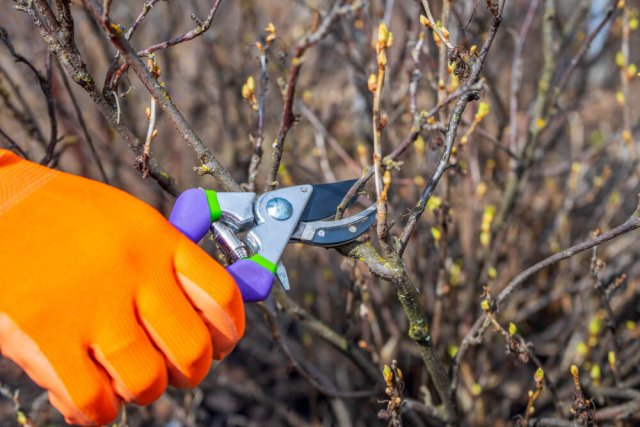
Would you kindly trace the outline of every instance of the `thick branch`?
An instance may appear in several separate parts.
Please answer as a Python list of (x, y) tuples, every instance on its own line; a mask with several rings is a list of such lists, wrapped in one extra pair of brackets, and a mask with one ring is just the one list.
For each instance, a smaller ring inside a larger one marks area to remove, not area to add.
[(200, 139), (173, 102), (168, 92), (152, 75), (118, 26), (109, 21), (103, 22), (101, 5), (95, 0), (85, 0), (85, 5), (96, 22), (101, 25), (104, 31), (150, 93), (156, 100), (160, 106), (167, 114), (177, 130), (196, 154), (202, 165), (196, 169), (198, 173), (212, 175), (227, 191), (239, 191), (240, 187)]
[[(138, 139), (124, 122), (117, 119), (117, 111), (106, 100), (98, 89), (83, 60), (72, 37), (73, 33), (69, 31), (61, 31), (55, 32), (47, 30), (48, 25), (43, 25), (38, 16), (46, 16), (53, 15), (48, 3), (44, 0), (34, 0), (31, 4), (21, 4), (24, 9), (34, 21), (34, 24), (38, 27), (45, 42), (68, 74), (75, 82), (83, 88), (112, 128), (122, 137), (134, 153), (141, 154), (142, 146)], [(169, 193), (176, 196), (179, 192), (173, 178), (161, 168), (161, 167), (153, 158), (149, 164), (152, 177)], [(38, 14), (35, 13), (34, 7), (38, 9)], [(57, 22), (48, 24), (57, 26)]]

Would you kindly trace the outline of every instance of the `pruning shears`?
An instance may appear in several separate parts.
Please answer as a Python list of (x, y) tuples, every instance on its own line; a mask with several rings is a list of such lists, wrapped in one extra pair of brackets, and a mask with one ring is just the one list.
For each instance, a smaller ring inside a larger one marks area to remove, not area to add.
[(262, 301), (268, 297), (276, 275), (286, 290), (290, 289), (286, 270), (280, 261), (287, 243), (294, 242), (325, 247), (337, 246), (353, 240), (366, 232), (375, 220), (375, 204), (350, 217), (337, 220), (330, 220), (355, 180), (316, 185), (301, 185), (274, 190), (259, 195), (249, 192), (217, 192), (200, 188), (188, 189), (178, 197), (168, 220), (190, 239), (197, 243), (211, 230), (213, 238), (230, 263), (227, 270), (234, 278), (239, 287), (245, 302)]

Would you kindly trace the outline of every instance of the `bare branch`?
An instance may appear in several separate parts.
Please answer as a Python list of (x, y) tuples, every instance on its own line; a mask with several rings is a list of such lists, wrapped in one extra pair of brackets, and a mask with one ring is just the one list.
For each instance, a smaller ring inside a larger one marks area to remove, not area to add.
[(263, 303), (258, 305), (262, 310), (271, 329), (272, 337), (277, 342), (291, 364), (316, 390), (323, 394), (333, 398), (344, 398), (348, 399), (367, 398), (372, 396), (379, 392), (381, 388), (381, 384), (369, 390), (353, 391), (344, 391), (338, 390), (331, 384), (329, 388), (321, 383), (309, 373), (293, 355), (286, 342), (286, 338), (282, 336), (274, 314), (269, 311)]
[[(90, 74), (72, 38), (73, 34), (68, 31), (51, 32), (49, 28), (51, 24), (60, 29), (57, 23), (43, 23), (38, 16), (52, 16), (53, 14), (47, 2), (43, 0), (35, 0), (31, 3), (21, 3), (22, 9), (34, 20), (34, 24), (40, 31), (42, 37), (49, 48), (56, 56), (58, 60), (70, 77), (85, 90), (100, 112), (114, 130), (123, 138), (134, 153), (140, 153), (142, 148), (138, 139), (129, 128), (121, 121), (117, 119), (118, 113), (114, 107), (109, 103), (97, 89), (93, 78)], [(163, 189), (176, 197), (179, 192), (172, 177), (162, 169), (156, 160), (150, 162), (151, 175)], [(33, 9), (37, 7), (38, 13)]]
[[(558, 262), (630, 232), (640, 227), (640, 202), (634, 213), (622, 224), (604, 233), (583, 242), (577, 244), (544, 259), (523, 271), (511, 280), (505, 288), (500, 293), (497, 298), (494, 313), (498, 312), (502, 303), (519, 287), (529, 278), (540, 271)], [(457, 371), (466, 351), (471, 344), (480, 340), (484, 332), (490, 324), (487, 315), (484, 314), (476, 320), (473, 326), (466, 335), (461, 346), (456, 356), (452, 377), (453, 378), (452, 385), (454, 392), (457, 386)]]
[[(197, 169), (198, 173), (212, 175), (226, 190), (233, 191), (239, 190), (239, 186), (224, 167), (220, 164), (213, 154), (204, 144), (196, 134), (173, 102), (167, 90), (152, 76), (150, 72), (119, 28), (112, 24), (108, 23), (101, 26), (118, 49), (123, 57), (132, 68), (138, 77), (163, 110), (167, 113), (177, 130), (196, 154), (201, 164)], [(85, 0), (85, 4), (96, 22), (101, 23), (102, 12), (101, 7), (96, 0)]]
[(44, 75), (28, 60), (16, 51), (9, 38), (7, 31), (2, 27), (0, 27), (0, 39), (13, 57), (15, 61), (27, 65), (34, 75), (44, 96), (46, 102), (50, 126), (50, 131), (49, 140), (46, 146), (46, 154), (40, 163), (46, 165), (50, 163), (53, 158), (56, 145), (58, 142), (57, 121), (51, 86), (52, 71), (50, 57), (48, 57), (46, 68), (46, 74)]
[(90, 148), (90, 150), (98, 168), (103, 182), (109, 183), (105, 170), (96, 148), (92, 137), (89, 132), (81, 110), (71, 88), (67, 77), (58, 60), (56, 58), (56, 63), (60, 72), (65, 88), (72, 102), (73, 107), (76, 113), (77, 118), (83, 132), (86, 141)]
[(296, 120), (293, 111), (293, 105), (295, 97), (295, 92), (300, 70), (304, 62), (303, 57), (307, 50), (322, 40), (328, 33), (334, 22), (344, 15), (362, 7), (360, 0), (355, 1), (351, 4), (343, 5), (345, 0), (339, 0), (335, 2), (330, 11), (324, 18), (316, 30), (306, 36), (297, 43), (295, 47), (291, 67), (289, 71), (284, 98), (284, 106), (279, 131), (273, 144), (272, 161), (267, 178), (265, 187), (266, 191), (273, 190), (277, 185), (277, 176), (283, 152), (283, 145), (288, 132)]
[(8, 147), (13, 150), (20, 154), (23, 158), (28, 159), (30, 159), (29, 158), (27, 154), (24, 150), (25, 149), (21, 148), (19, 144), (8, 135), (5, 131), (0, 128), (0, 134), (8, 143)]

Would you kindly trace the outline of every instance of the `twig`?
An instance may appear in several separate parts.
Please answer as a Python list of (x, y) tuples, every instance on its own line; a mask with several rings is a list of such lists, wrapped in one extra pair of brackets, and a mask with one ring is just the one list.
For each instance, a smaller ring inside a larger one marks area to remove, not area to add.
[(143, 146), (143, 151), (141, 157), (141, 169), (143, 178), (149, 175), (148, 161), (151, 155), (151, 143), (154, 138), (157, 134), (157, 131), (155, 127), (157, 115), (156, 100), (151, 96), (150, 103), (147, 132)]
[(329, 132), (315, 113), (302, 102), (301, 101), (298, 105), (303, 116), (309, 121), (316, 131), (320, 133), (325, 137), (331, 148), (352, 172), (356, 174), (361, 174), (361, 169), (354, 160), (340, 144)]
[[(502, 290), (496, 300), (494, 313), (498, 312), (501, 304), (505, 301), (505, 299), (529, 278), (540, 271), (560, 261), (571, 257), (577, 254), (639, 228), (640, 228), (640, 202), (634, 213), (622, 224), (607, 232), (575, 245), (546, 258), (523, 271), (511, 280), (507, 286)], [(479, 342), (484, 332), (490, 323), (487, 315), (483, 314), (476, 321), (465, 337), (456, 356), (452, 376), (452, 386), (454, 392), (457, 385), (457, 372), (466, 351), (471, 344)]]
[(509, 111), (510, 121), (509, 125), (510, 131), (510, 151), (514, 153), (519, 152), (517, 139), (518, 135), (517, 123), (518, 97), (522, 80), (522, 56), (526, 39), (532, 22), (540, 0), (531, 0), (525, 19), (520, 30), (517, 34), (514, 31), (515, 46), (511, 72), (511, 81)]
[[(213, 0), (212, 6), (205, 21), (200, 21), (192, 13), (192, 18), (198, 25), (193, 29), (181, 35), (172, 38), (163, 42), (156, 44), (137, 52), (137, 56), (147, 56), (157, 51), (192, 40), (201, 35), (208, 30), (211, 25), (222, 0)], [(132, 64), (128, 61), (119, 67), (112, 79), (107, 79), (104, 81), (109, 82), (108, 87), (113, 90), (117, 85), (120, 78)], [(126, 32), (124, 39), (128, 41), (135, 29), (136, 23), (139, 25), (155, 2), (154, 1), (147, 10), (147, 3), (145, 3), (143, 10), (134, 23), (134, 26)], [(109, 29), (110, 18), (105, 21), (103, 15), (102, 26), (109, 35), (113, 28)], [(117, 62), (117, 56), (116, 60), (107, 74), (107, 78), (111, 76)], [(94, 6), (100, 7), (96, 2)], [(121, 54), (123, 52), (119, 49)]]
[[(382, 162), (385, 165), (394, 161), (398, 158), (413, 144), (424, 129), (444, 131), (444, 128), (440, 125), (431, 125), (427, 124), (428, 120), (436, 115), (443, 107), (467, 92), (477, 90), (475, 87), (470, 87), (464, 86), (448, 96), (442, 103), (437, 105), (425, 114), (420, 114), (416, 123), (414, 123), (409, 133), (401, 143), (389, 155), (385, 156)], [(335, 219), (341, 219), (350, 202), (357, 193), (361, 191), (366, 183), (373, 175), (374, 171), (372, 167), (368, 167), (362, 172), (361, 176), (347, 193), (337, 208)]]
[[(120, 52), (117, 52), (112, 63), (106, 73), (103, 88), (103, 93), (109, 90), (116, 92), (116, 87), (119, 80), (122, 75), (126, 70), (128, 66), (126, 62), (123, 64), (119, 64)], [(126, 31), (125, 39), (130, 40), (134, 32), (146, 17), (151, 9), (161, 0), (149, 0), (144, 3), (141, 11), (130, 28)], [(117, 93), (112, 93), (116, 102), (119, 102)]]
[[(238, 191), (240, 187), (225, 168), (220, 164), (216, 158), (200, 139), (173, 102), (167, 90), (156, 80), (125, 37), (123, 32), (114, 23), (101, 26), (113, 43), (144, 85), (160, 106), (167, 114), (178, 131), (196, 154), (202, 166), (195, 168), (199, 174), (211, 174), (227, 191)], [(101, 6), (94, 0), (85, 0), (85, 5), (96, 22), (100, 23), (102, 14)]]
[(324, 17), (316, 30), (306, 36), (295, 45), (291, 68), (287, 77), (286, 91), (284, 96), (283, 109), (280, 126), (275, 140), (273, 144), (272, 161), (266, 182), (265, 189), (267, 191), (273, 190), (277, 185), (277, 176), (281, 161), (283, 152), (283, 147), (286, 136), (295, 121), (295, 117), (293, 113), (293, 105), (295, 96), (295, 92), (300, 70), (304, 62), (303, 57), (307, 50), (322, 40), (329, 32), (329, 30), (335, 21), (344, 15), (360, 8), (362, 5), (360, 0), (354, 2), (343, 6), (344, 0), (338, 0), (334, 4), (328, 14)]
[[(68, 74), (89, 96), (100, 112), (110, 125), (125, 141), (134, 153), (139, 154), (142, 148), (140, 142), (127, 125), (117, 119), (117, 110), (108, 102), (97, 88), (95, 82), (81, 56), (73, 39), (73, 23), (71, 19), (70, 11), (63, 11), (60, 15), (66, 17), (63, 28), (55, 19), (51, 20), (54, 14), (45, 0), (34, 0), (30, 2), (16, 0), (17, 7), (29, 15), (40, 32), (43, 39)], [(151, 175), (161, 187), (174, 196), (178, 195), (179, 191), (172, 177), (160, 167), (161, 166), (153, 159), (150, 163)], [(69, 2), (61, 1), (58, 6), (69, 9)]]
[(387, 201), (389, 185), (383, 182), (382, 159), (382, 131), (386, 125), (387, 118), (383, 118), (381, 109), (382, 95), (386, 73), (387, 61), (386, 51), (391, 46), (393, 38), (391, 32), (389, 32), (384, 22), (380, 22), (378, 30), (378, 39), (376, 44), (377, 64), (378, 66), (377, 75), (373, 73), (369, 79), (369, 90), (373, 92), (372, 117), (374, 184), (375, 182), (377, 212), (376, 217), (377, 222), (376, 227), (378, 240), (385, 255), (390, 256), (392, 249), (389, 236), (387, 211), (388, 207)]
[(151, 46), (143, 50), (138, 53), (139, 56), (146, 56), (151, 53), (179, 44), (192, 40), (201, 35), (209, 29), (218, 10), (222, 0), (213, 0), (211, 8), (205, 21), (200, 21), (192, 14), (192, 18), (197, 22), (198, 26), (192, 30), (181, 35)]
[[(445, 148), (434, 173), (425, 187), (420, 200), (409, 217), (409, 219), (396, 246), (399, 256), (401, 257), (420, 216), (423, 213), (427, 203), (444, 172), (450, 167), (449, 160), (460, 122), (465, 109), (468, 102), (475, 98), (474, 92), (466, 90), (458, 99), (450, 116), (447, 131), (445, 137)], [(477, 83), (485, 61), (501, 22), (502, 18), (502, 13), (505, 4), (505, 0), (501, 0), (497, 8), (497, 12), (494, 16), (486, 39), (476, 61), (473, 66), (464, 89), (470, 88)], [(421, 0), (426, 11), (429, 5), (426, 0)], [(437, 27), (434, 23), (434, 28)]]
[(139, 14), (132, 25), (127, 31), (125, 36), (129, 41), (137, 28), (142, 22), (148, 14), (149, 12), (160, 0), (150, 0), (144, 2), (142, 11)]
[(0, 27), (0, 39), (13, 57), (15, 61), (27, 65), (34, 75), (45, 98), (50, 124), (50, 131), (49, 140), (46, 146), (46, 153), (44, 157), (40, 162), (41, 164), (48, 165), (52, 160), (56, 145), (59, 140), (57, 134), (57, 124), (55, 108), (51, 87), (52, 70), (51, 65), (51, 60), (50, 56), (47, 57), (46, 70), (45, 76), (28, 60), (16, 51), (9, 38), (7, 31), (2, 27)]
[[(273, 397), (263, 391), (261, 387), (251, 378), (246, 378), (241, 383), (230, 377), (221, 377), (216, 380), (216, 389), (220, 387), (227, 389), (234, 394), (242, 397), (248, 401), (256, 402), (276, 414), (281, 420), (278, 424), (300, 427), (313, 427), (314, 425), (308, 421), (294, 410), (279, 399)], [(211, 390), (210, 392), (213, 396), (216, 392)]]
[(623, 419), (631, 415), (636, 414), (640, 411), (640, 398), (623, 404), (608, 407), (597, 410), (595, 414), (597, 420), (612, 420)]
[(248, 175), (247, 186), (248, 191), (255, 191), (255, 183), (258, 173), (258, 168), (262, 160), (263, 153), (264, 127), (265, 100), (268, 87), (267, 62), (267, 54), (270, 43), (260, 43), (259, 50), (259, 58), (261, 74), (260, 83), (258, 94), (258, 122), (256, 135), (252, 138), (254, 145), (253, 151), (250, 162)]
[(427, 203), (436, 187), (443, 174), (452, 166), (449, 161), (457, 133), (457, 129), (460, 123), (465, 108), (468, 103), (474, 96), (474, 92), (466, 92), (459, 97), (450, 116), (447, 130), (445, 138), (445, 147), (435, 171), (423, 190), (420, 200), (410, 215), (406, 225), (398, 242), (397, 246), (398, 254), (402, 256), (419, 218), (425, 210)]
[(425, 405), (423, 402), (414, 399), (408, 398), (403, 398), (403, 404), (401, 408), (403, 412), (407, 410), (415, 411), (420, 413), (429, 418), (432, 423), (437, 426), (443, 425), (443, 422), (441, 416), (437, 410), (432, 406)]
[(421, 76), (421, 73), (419, 68), (420, 64), (420, 54), (424, 44), (425, 30), (420, 30), (418, 34), (418, 38), (415, 42), (415, 45), (411, 51), (411, 56), (413, 63), (413, 67), (410, 74), (409, 96), (410, 104), (410, 112), (415, 118), (418, 113), (417, 104), (417, 96), (418, 82)]
[(498, 306), (518, 287), (527, 279), (538, 272), (560, 261), (571, 257), (579, 253), (606, 242), (636, 229), (640, 227), (640, 204), (637, 210), (622, 224), (609, 231), (589, 240), (579, 243), (563, 251), (557, 253), (539, 262), (528, 268), (516, 276), (500, 293), (497, 299)]
[(263, 312), (266, 320), (271, 330), (272, 336), (279, 345), (289, 361), (294, 368), (299, 373), (317, 390), (321, 393), (329, 397), (336, 398), (366, 398), (374, 395), (379, 391), (374, 388), (369, 390), (355, 391), (344, 391), (336, 390), (332, 384), (331, 389), (324, 386), (305, 369), (296, 359), (286, 343), (286, 339), (282, 335), (273, 313), (263, 304), (257, 305)]
[(0, 65), (0, 73), (5, 79), (20, 104), (21, 110), (15, 105), (11, 101), (9, 97), (9, 93), (4, 91), (0, 91), (0, 96), (3, 98), (6, 105), (16, 119), (21, 122), (26, 130), (37, 142), (46, 147), (47, 142), (41, 130), (30, 105), (26, 101), (19, 86), (16, 84), (6, 70)]
[(552, 100), (550, 103), (551, 108), (555, 109), (560, 96), (564, 90), (572, 75), (576, 68), (580, 64), (588, 50), (592, 42), (600, 32), (613, 17), (618, 0), (611, 0), (609, 5), (603, 17), (593, 31), (586, 37), (575, 56), (572, 59), (569, 65), (561, 77), (558, 84), (554, 89)]
[(71, 100), (79, 123), (83, 132), (86, 141), (89, 146), (93, 158), (99, 170), (103, 182), (109, 183), (109, 180), (105, 171), (101, 160), (97, 152), (93, 139), (90, 134), (87, 127), (80, 107), (71, 88), (67, 77), (59, 61), (55, 60), (58, 67), (66, 90)]
[(23, 158), (28, 159), (30, 159), (29, 158), (26, 152), (20, 147), (18, 143), (14, 140), (1, 128), (0, 129), (0, 135), (6, 139), (9, 147), (19, 153)]
[(340, 351), (348, 357), (371, 379), (375, 381), (380, 381), (379, 372), (364, 355), (361, 351), (345, 338), (323, 323), (314, 317), (289, 297), (285, 291), (279, 286), (274, 286), (271, 293), (279, 305), (286, 313), (299, 321), (304, 326)]
[(108, 23), (109, 19), (110, 5), (111, 7), (112, 0), (103, 0), (103, 4), (102, 21), (104, 26)]
[(504, 195), (491, 229), (491, 241), (495, 241), (497, 232), (503, 229), (513, 208), (525, 175), (532, 163), (534, 153), (538, 145), (542, 131), (548, 126), (548, 115), (549, 109), (547, 105), (553, 106), (556, 100), (547, 103), (549, 96), (556, 66), (556, 57), (555, 46), (556, 38), (555, 33), (556, 9), (555, 0), (545, 0), (542, 30), (543, 36), (542, 44), (543, 62), (542, 72), (538, 81), (536, 93), (532, 108), (531, 118), (528, 129), (526, 142), (515, 162), (514, 173), (510, 175), (505, 186)]
[(35, 427), (35, 425), (31, 419), (27, 415), (24, 411), (20, 403), (19, 398), (19, 390), (14, 391), (4, 384), (0, 383), (0, 396), (1, 396), (9, 400), (13, 403), (13, 410), (15, 414), (17, 423), (23, 427)]
[[(620, 342), (616, 332), (616, 318), (610, 303), (610, 294), (608, 294), (607, 289), (600, 276), (600, 272), (604, 265), (604, 262), (597, 257), (597, 250), (598, 246), (593, 246), (592, 251), (591, 264), (590, 269), (591, 275), (594, 281), (594, 288), (600, 297), (601, 303), (605, 309), (606, 317), (606, 324), (607, 328), (611, 334), (614, 348), (616, 354), (620, 354)], [(619, 375), (614, 370), (614, 378), (617, 385), (620, 382)], [(594, 236), (599, 235), (599, 230), (594, 231)]]
[(629, 75), (630, 57), (630, 22), (631, 16), (629, 3), (618, 3), (619, 7), (623, 7), (622, 26), (621, 54), (622, 63), (618, 65), (620, 69), (620, 74), (622, 90), (622, 142), (625, 148), (631, 152), (633, 160), (637, 158), (637, 149), (631, 133), (632, 121), (630, 103), (630, 80), (636, 72), (631, 73), (631, 78)]
[[(158, 132), (156, 128), (157, 110), (157, 104), (155, 99), (152, 95), (150, 98), (150, 107), (146, 110), (146, 114), (148, 122), (147, 131), (141, 156), (136, 159), (136, 167), (141, 171), (143, 179), (149, 175), (149, 160), (151, 157), (151, 146), (152, 140), (156, 137)], [(153, 78), (157, 81), (160, 75), (160, 68), (157, 62), (155, 55), (150, 55), (148, 62), (149, 69)]]
[(409, 327), (408, 335), (415, 343), (436, 390), (442, 402), (442, 417), (447, 423), (455, 425), (458, 419), (456, 402), (449, 393), (450, 388), (449, 379), (432, 342), (428, 323), (425, 317), (416, 286), (410, 280), (399, 258), (385, 259), (381, 262), (381, 257), (370, 243), (351, 243), (338, 248), (342, 254), (360, 260), (366, 264), (373, 275), (381, 278), (393, 284), (398, 298), (408, 319)]
[(436, 34), (444, 45), (446, 46), (449, 51), (454, 49), (453, 47), (447, 38), (442, 32), (440, 28), (438, 27), (437, 22), (434, 18), (430, 8), (428, 0), (421, 0), (422, 5), (427, 17), (432, 25), (430, 26)]
[(536, 418), (529, 420), (528, 426), (533, 427), (581, 427), (581, 424), (575, 421), (569, 421), (561, 419), (545, 418)]
[(547, 124), (547, 101), (555, 71), (556, 63), (556, 37), (555, 32), (556, 10), (556, 5), (555, 0), (545, 0), (543, 23), (543, 54), (544, 56), (542, 73), (538, 82), (536, 96), (533, 105), (532, 119), (530, 123), (530, 135), (524, 150), (524, 156), (528, 156), (530, 151), (528, 147), (534, 147), (537, 143), (539, 135)]
[[(448, 52), (452, 49), (451, 44), (441, 43), (438, 47), (438, 68), (437, 99), (440, 104), (447, 94), (447, 84), (446, 79), (449, 75), (447, 71), (449, 62), (449, 57)], [(451, 0), (445, 0), (442, 2), (441, 23), (441, 27), (446, 29), (449, 25), (449, 21), (451, 13)], [(440, 112), (440, 122), (447, 122), (446, 109), (442, 109)], [(433, 23), (432, 27), (438, 27), (438, 32), (440, 29), (435, 21), (432, 21)], [(423, 3), (427, 3), (427, 0), (424, 0)]]

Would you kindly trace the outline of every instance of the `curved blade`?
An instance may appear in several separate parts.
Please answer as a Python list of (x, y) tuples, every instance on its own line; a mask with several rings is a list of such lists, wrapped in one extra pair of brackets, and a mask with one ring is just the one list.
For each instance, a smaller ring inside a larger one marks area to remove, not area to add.
[(328, 247), (340, 245), (355, 239), (367, 231), (376, 219), (376, 208), (375, 203), (363, 211), (350, 217), (335, 221), (327, 221), (301, 222), (291, 237), (290, 241), (295, 241), (307, 244)]
[[(326, 184), (313, 185), (313, 191), (309, 201), (307, 203), (301, 217), (301, 221), (315, 221), (331, 217), (335, 215), (336, 209), (349, 190), (357, 180), (353, 179)], [(356, 200), (355, 196), (350, 204)]]

